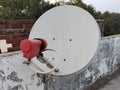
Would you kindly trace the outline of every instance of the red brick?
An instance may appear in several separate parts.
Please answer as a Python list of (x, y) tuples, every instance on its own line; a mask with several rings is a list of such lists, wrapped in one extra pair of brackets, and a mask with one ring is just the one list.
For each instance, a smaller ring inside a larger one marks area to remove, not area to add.
[(16, 51), (20, 50), (19, 47), (15, 47), (11, 48), (8, 48), (8, 52)]
[(7, 34), (10, 35), (8, 34), (13, 34), (13, 30), (7, 30)]
[(8, 27), (13, 29), (16, 28), (23, 28), (23, 23), (16, 20), (8, 20), (7, 23)]
[(8, 48), (8, 52), (11, 52), (15, 50), (12, 48)]
[(20, 40), (28, 39), (28, 37), (22, 37)]
[(6, 35), (7, 33), (7, 31), (5, 30), (0, 30), (0, 35)]
[(8, 27), (4, 24), (0, 24), (0, 29), (6, 29)]
[(17, 21), (15, 20), (7, 20), (7, 24), (9, 24), (13, 25), (17, 24)]
[(30, 23), (34, 24), (36, 20), (20, 20), (25, 24), (30, 24)]
[(6, 22), (6, 20), (4, 20), (0, 19), (0, 24), (5, 24)]
[(23, 24), (18, 24), (20, 25), (17, 24), (15, 25), (11, 25), (12, 30), (13, 29), (18, 28), (23, 28)]
[(18, 30), (14, 30), (13, 33), (14, 35), (19, 33)]
[(20, 42), (16, 39), (10, 39), (12, 40), (7, 39), (7, 43), (18, 43)]
[(28, 23), (30, 24), (25, 24), (25, 28), (32, 28), (33, 27), (33, 23)]
[(21, 33), (23, 34), (17, 34), (16, 33), (15, 38), (18, 38), (27, 37), (26, 33)]
[(7, 34), (6, 39), (11, 40), (11, 39), (15, 39), (14, 35), (15, 34), (11, 35), (12, 34), (8, 35)]
[(19, 43), (12, 43), (13, 48), (14, 47), (17, 47), (21, 44)]
[(5, 39), (6, 39), (6, 36), (4, 35), (0, 35), (0, 40)]
[(31, 30), (32, 29), (25, 29), (27, 35), (28, 34), (29, 34)]
[[(7, 41), (7, 43), (12, 43), (13, 47), (14, 48), (9, 48), (8, 51), (10, 52), (11, 51), (15, 51), (20, 50), (20, 49), (19, 45), (22, 40), (24, 39), (28, 39), (29, 34), (31, 30), (31, 28), (33, 25), (35, 21), (33, 20), (5, 20), (5, 23), (0, 23), (1, 28), (5, 28), (3, 29), (5, 30), (1, 29), (0, 32), (0, 41), (2, 39), (6, 39)], [(1, 20), (0, 22), (2, 22)]]
[(15, 38), (21, 38), (23, 36), (21, 34), (17, 34), (16, 36), (15, 34)]
[(23, 29), (19, 30), (16, 30), (17, 33), (25, 33), (27, 32)]

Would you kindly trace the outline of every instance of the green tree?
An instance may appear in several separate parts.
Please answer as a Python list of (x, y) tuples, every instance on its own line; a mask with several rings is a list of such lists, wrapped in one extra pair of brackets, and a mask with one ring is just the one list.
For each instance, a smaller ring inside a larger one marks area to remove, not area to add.
[(109, 13), (108, 11), (103, 14), (103, 15), (105, 23), (105, 34), (106, 36), (111, 35), (120, 34), (120, 14), (118, 13)]
[(88, 5), (82, 2), (82, 0), (70, 0), (70, 2), (66, 4), (74, 5), (82, 8), (86, 10), (91, 14), (92, 14), (92, 16), (96, 19), (102, 19), (102, 14), (99, 10), (98, 13), (92, 5)]
[(0, 18), (3, 19), (36, 19), (41, 15), (47, 10), (55, 6), (54, 4), (50, 4), (49, 2), (45, 2), (44, 0), (0, 0), (0, 7), (1, 5), (0, 11), (1, 9)]

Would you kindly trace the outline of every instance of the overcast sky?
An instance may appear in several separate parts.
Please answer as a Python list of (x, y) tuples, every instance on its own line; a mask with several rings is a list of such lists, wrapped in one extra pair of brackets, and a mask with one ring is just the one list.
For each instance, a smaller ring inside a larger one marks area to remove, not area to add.
[(95, 8), (97, 11), (105, 12), (106, 11), (115, 12), (119, 12), (120, 14), (120, 0), (81, 0), (85, 3), (88, 4), (92, 4)]
[[(109, 11), (109, 12), (119, 12), (120, 13), (120, 0), (82, 0), (83, 2), (87, 4), (92, 4), (97, 11), (105, 12), (105, 11)], [(47, 0), (51, 2), (59, 1), (59, 0)], [(66, 0), (63, 0), (66, 1)], [(67, 1), (68, 1), (68, 0)]]

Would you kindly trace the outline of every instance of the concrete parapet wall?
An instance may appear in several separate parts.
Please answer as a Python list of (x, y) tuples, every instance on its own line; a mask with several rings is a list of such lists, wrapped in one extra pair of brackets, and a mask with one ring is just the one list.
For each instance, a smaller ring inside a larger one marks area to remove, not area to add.
[[(98, 52), (94, 58), (92, 60), (88, 66), (83, 69), (83, 70), (72, 75), (61, 77), (51, 76), (53, 77), (48, 78), (48, 79), (45, 83), (45, 90), (82, 90), (87, 87), (93, 84), (97, 81), (105, 77), (113, 74), (120, 66), (120, 35), (115, 35), (117, 36), (104, 37), (102, 38)], [(42, 90), (40, 85), (42, 80), (41, 81), (42, 76), (41, 75), (36, 73), (29, 69), (29, 68), (26, 64), (22, 63), (25, 61), (23, 57), (22, 58), (22, 54), (19, 50), (19, 52), (15, 52), (11, 53), (0, 54), (0, 90)], [(93, 90), (95, 89), (90, 89)]]
[(7, 53), (4, 54), (0, 54), (0, 90), (42, 90), (41, 87), (41, 75), (34, 72), (24, 63), (25, 59), (22, 57), (22, 53), (19, 51), (15, 52)]
[[(98, 52), (94, 58), (93, 59), (88, 66), (81, 71), (73, 75), (62, 77), (54, 77), (47, 82), (45, 86), (45, 90), (82, 90), (86, 88), (87, 87), (88, 87), (93, 84), (97, 81), (105, 77), (113, 74), (120, 66), (120, 35), (115, 35), (117, 36), (104, 37), (102, 38)], [(94, 89), (90, 89), (88, 88), (85, 90), (92, 90)]]

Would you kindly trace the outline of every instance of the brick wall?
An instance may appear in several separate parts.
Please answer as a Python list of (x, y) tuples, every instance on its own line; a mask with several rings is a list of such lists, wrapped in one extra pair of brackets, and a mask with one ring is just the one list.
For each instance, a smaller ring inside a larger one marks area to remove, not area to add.
[(30, 31), (32, 27), (35, 22), (35, 20), (0, 20), (0, 40), (6, 39), (7, 41), (7, 43), (12, 43), (13, 47), (14, 48), (9, 48), (8, 51), (10, 52), (11, 51), (15, 51), (19, 50), (19, 44), (21, 40), (26, 39), (28, 38)]

